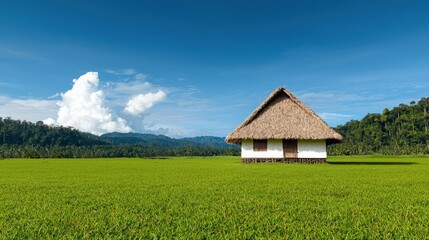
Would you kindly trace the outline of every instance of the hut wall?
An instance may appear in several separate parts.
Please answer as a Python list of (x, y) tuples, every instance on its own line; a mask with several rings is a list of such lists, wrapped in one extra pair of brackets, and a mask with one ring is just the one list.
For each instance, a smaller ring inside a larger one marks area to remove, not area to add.
[(327, 158), (326, 145), (326, 141), (324, 140), (298, 140), (298, 158)]
[[(283, 143), (281, 139), (268, 139), (267, 144), (267, 151), (253, 151), (253, 139), (243, 139), (241, 147), (241, 157), (254, 159), (261, 158), (283, 158)], [(316, 159), (323, 159), (327, 158), (326, 145), (326, 140), (298, 140), (298, 149), (297, 158)]]
[(244, 158), (283, 158), (283, 144), (281, 139), (268, 139), (267, 144), (267, 151), (253, 151), (253, 140), (251, 139), (244, 139), (242, 140), (241, 151), (241, 157)]

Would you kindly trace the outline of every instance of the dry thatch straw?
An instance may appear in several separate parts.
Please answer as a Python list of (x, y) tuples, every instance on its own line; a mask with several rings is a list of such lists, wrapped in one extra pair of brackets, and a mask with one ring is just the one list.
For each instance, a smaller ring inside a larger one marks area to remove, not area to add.
[(317, 114), (298, 100), (294, 95), (284, 88), (278, 88), (240, 125), (231, 133), (226, 138), (226, 142), (232, 144), (241, 144), (242, 139), (296, 139), (327, 140), (328, 144), (342, 141), (342, 136), (329, 127)]

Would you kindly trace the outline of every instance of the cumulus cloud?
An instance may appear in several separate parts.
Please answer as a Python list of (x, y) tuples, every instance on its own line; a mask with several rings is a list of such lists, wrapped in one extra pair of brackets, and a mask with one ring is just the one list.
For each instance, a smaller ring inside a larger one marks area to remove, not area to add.
[(55, 125), (56, 123), (56, 121), (52, 118), (46, 118), (48, 119), (44, 119), (43, 122), (44, 124), (48, 125), (52, 126), (50, 125)]
[(51, 100), (25, 99), (12, 99), (6, 96), (0, 96), (0, 117), (10, 117), (14, 119), (18, 119), (30, 121), (34, 122), (39, 121), (51, 116), (54, 116), (58, 110), (58, 106), (57, 106), (55, 101)]
[[(162, 87), (151, 83), (147, 81), (147, 76), (131, 69), (110, 72), (117, 75), (119, 80), (103, 82), (99, 80), (98, 73), (94, 72), (87, 73), (74, 80), (71, 88), (61, 93), (57, 93), (43, 99), (14, 99), (0, 94), (0, 117), (8, 117), (35, 122), (41, 120), (48, 125), (57, 125), (70, 126), (79, 130), (99, 135), (104, 133), (116, 131), (121, 132), (141, 132), (157, 134), (164, 134), (174, 137), (192, 136), (197, 135), (199, 131), (190, 130), (200, 125), (204, 125), (201, 129), (207, 130), (206, 124), (200, 116), (208, 108), (206, 101), (197, 97), (197, 89), (192, 86), (185, 88)], [(161, 102), (165, 102), (155, 111), (150, 111)], [(169, 99), (166, 95), (174, 97)], [(178, 107), (181, 111), (177, 112)]]
[[(105, 106), (105, 100), (103, 91), (98, 88), (99, 80), (97, 72), (89, 72), (73, 80), (74, 84), (71, 90), (61, 94), (61, 99), (58, 103), (60, 108), (58, 112), (58, 117), (55, 122), (60, 125), (73, 127), (82, 131), (88, 132), (99, 135), (108, 132), (130, 132), (132, 129), (127, 124), (125, 120), (119, 117), (115, 119), (114, 118), (109, 108)], [(54, 122), (50, 119), (46, 119), (45, 122), (51, 124)]]
[(154, 93), (140, 94), (130, 99), (127, 104), (125, 109), (124, 110), (125, 113), (136, 116), (137, 115), (144, 113), (145, 111), (149, 109), (155, 104), (165, 99), (166, 95), (164, 91), (160, 90), (158, 92)]

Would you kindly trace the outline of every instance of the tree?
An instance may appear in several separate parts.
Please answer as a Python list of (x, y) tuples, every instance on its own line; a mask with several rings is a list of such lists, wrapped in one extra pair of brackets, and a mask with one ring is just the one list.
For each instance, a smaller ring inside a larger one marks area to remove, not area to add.
[(429, 153), (429, 98), (422, 98), (419, 102), (412, 101), (409, 105), (402, 104), (390, 110), (385, 108), (381, 114), (369, 114), (359, 121), (353, 120), (348, 122), (344, 125), (339, 126), (335, 129), (342, 135), (344, 139), (343, 143), (329, 146), (328, 152), (338, 154), (372, 154), (376, 153), (383, 154), (408, 154)]

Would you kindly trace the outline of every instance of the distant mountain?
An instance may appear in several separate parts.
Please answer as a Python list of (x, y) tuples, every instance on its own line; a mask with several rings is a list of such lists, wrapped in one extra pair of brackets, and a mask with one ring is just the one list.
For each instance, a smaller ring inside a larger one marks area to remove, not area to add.
[(100, 138), (105, 141), (112, 144), (117, 145), (139, 145), (151, 147), (172, 147), (195, 146), (203, 147), (220, 148), (236, 148), (236, 146), (230, 145), (225, 142), (223, 138), (220, 137), (206, 136), (187, 138), (177, 139), (168, 137), (164, 135), (159, 135), (140, 133), (122, 133), (114, 132), (101, 135)]
[(217, 148), (231, 148), (238, 147), (239, 146), (227, 144), (225, 141), (225, 138), (220, 137), (208, 136), (198, 136), (200, 137), (184, 138), (180, 140), (185, 140), (195, 142), (208, 147)]

